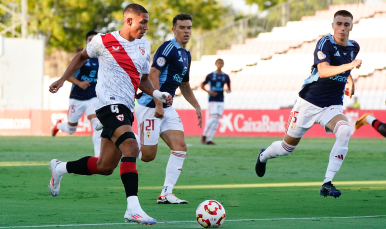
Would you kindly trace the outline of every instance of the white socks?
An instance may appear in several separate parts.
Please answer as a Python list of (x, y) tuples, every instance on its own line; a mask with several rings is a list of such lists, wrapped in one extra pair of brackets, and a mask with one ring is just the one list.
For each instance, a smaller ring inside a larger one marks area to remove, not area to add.
[(55, 169), (57, 173), (59, 173), (61, 175), (67, 174), (68, 172), (66, 168), (66, 166), (67, 162), (59, 162), (61, 163), (57, 164)]
[(377, 119), (373, 116), (372, 115), (368, 115), (366, 118), (366, 122), (371, 125), (372, 125), (372, 122)]
[(216, 115), (212, 115), (206, 124), (204, 129), (203, 136), (207, 136), (207, 141), (211, 141), (217, 130), (220, 119), (220, 116)]
[(99, 122), (100, 121), (96, 118), (92, 118), (91, 120), (91, 124), (93, 129), (93, 134), (92, 138), (94, 146), (94, 153), (95, 157), (99, 157), (101, 148), (101, 134), (102, 130), (99, 130), (99, 131), (95, 129)]
[(58, 129), (63, 131), (71, 135), (76, 131), (77, 127), (78, 126), (70, 126), (69, 127), (68, 122), (61, 122), (63, 123), (59, 123), (57, 126)]
[(166, 175), (163, 190), (162, 188), (161, 196), (164, 196), (170, 193), (172, 193), (173, 188), (177, 181), (179, 177), (182, 170), (183, 163), (186, 155), (186, 152), (180, 151), (171, 151), (171, 153), (166, 169)]
[(260, 161), (264, 163), (266, 163), (269, 159), (278, 157), (279, 156), (286, 156), (290, 154), (296, 147), (288, 144), (283, 140), (284, 141), (277, 141), (272, 143), (264, 152), (260, 154)]
[(336, 137), (336, 141), (332, 149), (330, 154), (329, 161), (327, 169), (325, 176), (325, 179), (323, 183), (330, 182), (331, 182), (334, 177), (336, 173), (340, 168), (347, 154), (348, 148), (347, 148), (351, 132), (350, 124), (346, 121), (342, 120), (338, 122), (337, 123), (334, 130), (335, 131), (333, 131)]
[(131, 212), (135, 210), (136, 210), (137, 207), (140, 207), (141, 209), (139, 201), (138, 196), (130, 196), (128, 197), (127, 198), (127, 211)]

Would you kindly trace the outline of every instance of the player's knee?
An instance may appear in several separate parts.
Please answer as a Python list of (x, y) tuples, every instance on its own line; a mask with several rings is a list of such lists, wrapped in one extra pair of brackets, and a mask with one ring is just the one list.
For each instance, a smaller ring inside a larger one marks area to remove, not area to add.
[(336, 138), (345, 139), (349, 139), (352, 131), (350, 126), (348, 122), (346, 121), (340, 121), (336, 124), (335, 131)]
[(146, 155), (142, 154), (141, 160), (145, 162), (149, 162), (154, 160), (156, 157), (156, 155)]

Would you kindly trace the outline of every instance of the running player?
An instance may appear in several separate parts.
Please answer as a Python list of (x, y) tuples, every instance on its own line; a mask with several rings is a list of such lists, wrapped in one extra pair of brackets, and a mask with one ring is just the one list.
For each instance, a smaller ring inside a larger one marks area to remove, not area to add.
[[(69, 82), (74, 83), (71, 89), (68, 116), (68, 122), (62, 122), (62, 120), (58, 120), (54, 127), (52, 127), (52, 136), (56, 136), (57, 132), (61, 130), (69, 134), (73, 134), (77, 128), (78, 122), (84, 112), (88, 120), (90, 120), (93, 130), (93, 135), (92, 139), (94, 144), (94, 153), (95, 157), (99, 157), (100, 153), (101, 139), (100, 135), (101, 131), (95, 129), (99, 121), (95, 113), (95, 110), (98, 102), (95, 90), (97, 80), (99, 64), (97, 58), (89, 58), (84, 64), (75, 74), (68, 79)], [(89, 31), (86, 35), (86, 46), (98, 32), (95, 31)]]
[(386, 137), (386, 123), (382, 122), (375, 118), (373, 114), (370, 112), (366, 112), (365, 114), (358, 119), (355, 125), (355, 128), (358, 129), (362, 126), (367, 124), (371, 124), (375, 130), (385, 137)]
[(99, 174), (104, 175), (111, 175), (121, 160), (120, 174), (127, 198), (127, 209), (124, 215), (125, 220), (137, 222), (143, 224), (155, 224), (156, 220), (147, 215), (142, 209), (137, 196), (138, 190), (138, 173), (136, 167), (136, 158), (139, 152), (136, 140), (131, 125), (133, 121), (134, 98), (138, 87), (143, 91), (170, 105), (173, 98), (167, 93), (155, 89), (148, 77), (150, 69), (150, 43), (143, 37), (148, 29), (149, 16), (147, 10), (139, 4), (128, 4), (123, 13), (123, 26), (121, 30), (106, 34), (99, 34), (94, 37), (84, 50), (75, 55), (61, 78), (50, 86), (50, 92), (56, 93), (66, 80), (80, 68), (86, 60), (97, 56), (100, 64), (98, 83), (96, 89), (98, 96), (97, 117), (104, 126), (101, 136), (101, 153), (99, 158), (87, 156), (76, 161), (64, 162), (54, 159), (49, 162), (52, 176), (49, 185), (52, 196), (58, 195), (62, 176), (68, 173), (83, 175)]
[[(172, 193), (173, 189), (181, 172), (183, 163), (187, 152), (187, 146), (185, 142), (183, 126), (180, 117), (173, 107), (167, 107), (158, 100), (153, 98), (145, 92), (138, 96), (138, 103), (135, 109), (135, 115), (138, 121), (138, 133), (140, 140), (141, 148), (141, 152), (139, 156), (143, 161), (148, 162), (154, 160), (156, 156), (159, 136), (170, 147), (171, 151), (170, 157), (166, 169), (166, 175), (164, 185), (161, 193), (157, 200), (157, 203), (174, 204), (187, 204), (187, 200), (182, 200), (178, 198)], [(180, 87), (181, 93), (184, 97), (195, 109), (198, 119), (198, 124), (201, 128), (202, 116), (200, 106), (195, 97), (189, 83), (189, 76), (191, 56), (186, 47), (191, 35), (192, 27), (192, 17), (187, 14), (180, 14), (174, 17), (172, 30), (175, 38), (162, 44), (155, 54), (149, 77), (155, 87), (160, 89), (160, 91), (170, 93), (173, 97), (177, 88)]]
[[(301, 138), (313, 125), (317, 123), (324, 127), (327, 133), (334, 133), (336, 137), (336, 141), (331, 151), (328, 165), (324, 180), (319, 193), (324, 196), (340, 197), (341, 192), (333, 186), (332, 181), (336, 173), (340, 168), (346, 156), (348, 149), (348, 144), (351, 132), (347, 117), (343, 113), (343, 95), (345, 94), (351, 97), (354, 93), (354, 83), (350, 73), (353, 68), (360, 68), (362, 61), (355, 59), (360, 49), (358, 43), (348, 39), (353, 25), (353, 17), (351, 13), (344, 10), (335, 12), (332, 27), (334, 31), (334, 35), (329, 34), (320, 39), (317, 44), (314, 53), (314, 63), (311, 75), (304, 81), (304, 85), (299, 93), (299, 97), (291, 112), (287, 125), (286, 133), (283, 140), (274, 142), (266, 149), (261, 149), (257, 160), (255, 170), (259, 177), (265, 176), (266, 164), (269, 159), (290, 154), (298, 144)], [(347, 87), (345, 92), (346, 83)]]
[[(206, 122), (204, 130), (201, 141), (202, 144), (214, 145), (215, 144), (212, 140), (217, 130), (221, 115), (223, 114), (224, 108), (224, 85), (226, 84), (228, 88), (226, 91), (229, 93), (231, 92), (230, 83), (230, 79), (228, 75), (221, 71), (222, 67), (223, 69), (224, 63), (223, 59), (216, 59), (215, 63), (217, 70), (207, 75), (205, 81), (201, 84), (201, 88), (209, 94), (209, 101), (208, 110), (210, 117), (208, 121)], [(205, 89), (205, 85), (209, 83), (209, 90)]]

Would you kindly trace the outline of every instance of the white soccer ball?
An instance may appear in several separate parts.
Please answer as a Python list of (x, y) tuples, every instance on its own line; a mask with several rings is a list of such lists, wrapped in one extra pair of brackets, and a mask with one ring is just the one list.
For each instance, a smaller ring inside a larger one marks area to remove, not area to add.
[(202, 227), (207, 228), (218, 228), (224, 221), (226, 216), (224, 207), (217, 201), (215, 200), (205, 200), (205, 201), (201, 203), (198, 207), (196, 211), (196, 217), (198, 222)]

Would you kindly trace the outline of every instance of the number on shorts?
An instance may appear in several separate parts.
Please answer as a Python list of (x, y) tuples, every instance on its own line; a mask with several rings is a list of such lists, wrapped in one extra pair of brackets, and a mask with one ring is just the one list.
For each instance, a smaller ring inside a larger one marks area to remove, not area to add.
[(75, 113), (75, 107), (77, 106), (73, 105), (70, 105), (70, 111), (71, 113)]
[(145, 129), (146, 131), (150, 131), (150, 130), (154, 131), (154, 119), (147, 119), (145, 120), (149, 123), (148, 124)]
[(298, 111), (294, 111), (290, 113), (290, 116), (287, 122), (286, 129), (285, 128), (285, 133), (287, 133), (289, 126), (290, 128), (291, 123), (296, 123), (297, 121), (297, 117), (296, 117), (299, 112)]
[(118, 105), (111, 105), (111, 112), (114, 113), (119, 113)]

